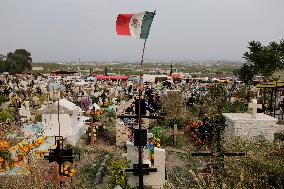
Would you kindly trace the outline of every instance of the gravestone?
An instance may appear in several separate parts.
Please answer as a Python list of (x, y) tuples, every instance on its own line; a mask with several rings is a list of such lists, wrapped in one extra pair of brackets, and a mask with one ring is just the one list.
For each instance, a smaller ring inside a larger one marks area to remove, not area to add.
[(261, 113), (257, 113), (257, 108), (261, 108), (261, 105), (257, 104), (257, 100), (256, 99), (252, 99), (252, 103), (249, 104), (249, 109), (251, 109), (250, 113), (223, 113), (223, 115), (226, 119), (226, 122), (227, 126), (225, 130), (226, 135), (231, 136), (229, 135), (233, 135), (245, 138), (251, 140), (255, 140), (260, 137), (262, 136), (263, 137), (267, 140), (271, 142), (274, 140), (274, 133), (279, 131), (279, 125), (276, 124), (278, 120), (275, 118), (265, 114)]
[[(144, 175), (144, 186), (148, 186), (153, 188), (154, 189), (162, 189), (165, 183), (165, 150), (163, 149), (154, 147), (154, 157), (155, 157), (154, 161), (154, 165), (151, 165), (151, 161), (148, 159), (149, 155), (147, 149), (143, 147), (143, 164), (148, 164), (150, 168), (152, 167), (157, 168), (157, 172), (152, 172), (148, 174), (150, 175)], [(133, 142), (127, 141), (126, 145), (127, 147), (127, 161), (130, 161), (130, 167), (133, 167), (133, 164), (138, 164), (138, 152), (136, 147)], [(128, 183), (131, 187), (137, 187), (139, 184), (139, 177), (134, 175), (133, 173), (129, 173), (128, 182)]]
[(19, 112), (21, 119), (22, 122), (26, 122), (30, 120), (31, 118), (31, 114), (29, 105), (29, 101), (25, 101), (21, 103), (21, 107), (19, 108)]
[(252, 119), (256, 119), (257, 113), (257, 109), (260, 108), (261, 110), (262, 106), (261, 104), (257, 104), (257, 99), (252, 99), (252, 103), (250, 103), (249, 102), (248, 107), (251, 111), (252, 117)]
[[(59, 117), (58, 114), (58, 101), (53, 103), (53, 104), (47, 106), (40, 109), (39, 112), (42, 113), (42, 124), (44, 127), (44, 134), (47, 136), (54, 136), (59, 134), (59, 124), (60, 122), (60, 131), (62, 136), (66, 137), (67, 140), (70, 144), (75, 145), (76, 143), (84, 133), (85, 130), (87, 126), (84, 122), (86, 116), (82, 116), (82, 109), (78, 106), (71, 102), (65, 99), (60, 99), (59, 102)], [(59, 118), (59, 122), (58, 121)]]
[[(128, 138), (128, 129), (126, 125), (124, 124), (120, 118), (116, 118), (116, 124), (115, 122), (116, 132), (116, 146), (119, 147), (123, 147), (125, 145)], [(130, 101), (121, 104), (118, 109), (119, 110), (116, 114), (117, 116), (121, 114), (124, 114), (126, 109), (132, 104), (132, 103), (131, 99)]]

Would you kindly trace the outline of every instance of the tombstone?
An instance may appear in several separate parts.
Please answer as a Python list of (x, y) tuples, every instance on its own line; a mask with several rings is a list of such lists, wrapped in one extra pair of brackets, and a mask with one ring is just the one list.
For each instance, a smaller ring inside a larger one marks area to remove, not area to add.
[(39, 98), (36, 96), (34, 96), (33, 99), (33, 104), (34, 108), (35, 106), (39, 106)]
[[(125, 145), (128, 138), (128, 129), (126, 125), (125, 125), (119, 117), (118, 119), (117, 117), (115, 126), (116, 128), (116, 146), (119, 147), (123, 147)], [(129, 101), (125, 103), (121, 103), (121, 104), (118, 108), (119, 111), (118, 111), (116, 115), (119, 115), (124, 113), (125, 109), (127, 109), (132, 103), (131, 99), (130, 101)]]
[(32, 118), (29, 105), (29, 101), (25, 101), (21, 103), (21, 107), (19, 108), (19, 112), (21, 119), (22, 122), (26, 122), (30, 120), (31, 120), (31, 116)]
[(257, 104), (257, 99), (252, 99), (252, 103), (250, 103), (249, 102), (248, 107), (251, 111), (252, 117), (252, 119), (256, 119), (257, 113), (257, 109), (260, 108), (261, 110), (262, 106), (261, 104)]
[[(60, 99), (59, 102), (59, 118), (61, 135), (67, 138), (67, 140), (70, 144), (75, 145), (76, 143), (84, 133), (85, 130), (87, 126), (84, 122), (85, 117), (83, 116), (82, 115), (82, 109), (78, 106), (77, 106), (73, 103), (65, 99)], [(42, 115), (42, 124), (44, 127), (44, 134), (48, 136), (52, 136), (57, 135), (59, 134), (58, 111), (58, 101), (52, 104), (42, 108), (39, 110)]]
[(223, 113), (223, 115), (226, 119), (226, 122), (227, 126), (225, 130), (226, 135), (231, 136), (229, 135), (233, 135), (245, 138), (251, 140), (255, 140), (260, 137), (262, 136), (263, 137), (267, 140), (271, 142), (274, 140), (274, 133), (279, 131), (279, 125), (276, 124), (278, 120), (275, 118), (265, 114), (261, 113), (257, 113), (257, 108), (261, 108), (261, 105), (257, 104), (257, 103), (256, 99), (252, 99), (252, 103), (249, 104), (249, 109), (251, 109), (251, 113)]
[[(165, 150), (160, 148), (155, 147), (154, 150), (154, 157), (155, 157), (154, 161), (154, 165), (151, 165), (151, 161), (148, 159), (149, 155), (147, 149), (143, 147), (143, 164), (148, 164), (150, 168), (151, 167), (157, 168), (157, 172), (152, 172), (148, 174), (150, 175), (144, 175), (144, 186), (148, 186), (153, 188), (154, 189), (162, 189), (165, 183), (165, 154)], [(128, 141), (126, 144), (127, 148), (127, 161), (130, 161), (130, 167), (133, 167), (133, 164), (138, 164), (138, 153), (136, 148), (132, 142)], [(132, 173), (129, 173), (128, 182), (129, 186), (134, 188), (138, 186), (139, 182), (139, 178)]]

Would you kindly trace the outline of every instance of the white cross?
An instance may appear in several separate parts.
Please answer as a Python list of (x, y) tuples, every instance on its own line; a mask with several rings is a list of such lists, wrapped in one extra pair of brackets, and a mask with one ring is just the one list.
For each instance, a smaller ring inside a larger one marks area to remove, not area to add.
[(257, 99), (252, 99), (252, 103), (249, 103), (249, 104), (248, 108), (251, 109), (252, 119), (256, 119), (257, 112), (257, 108), (260, 108), (261, 110), (262, 106), (261, 104), (257, 104)]

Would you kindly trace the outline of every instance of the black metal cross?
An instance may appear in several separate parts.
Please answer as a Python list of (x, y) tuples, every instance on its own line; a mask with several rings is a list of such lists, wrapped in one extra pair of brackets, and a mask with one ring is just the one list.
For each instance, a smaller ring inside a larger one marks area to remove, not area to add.
[(120, 115), (116, 117), (122, 119), (126, 118), (129, 119), (133, 118), (138, 120), (139, 129), (135, 129), (134, 132), (134, 146), (137, 146), (138, 148), (139, 155), (138, 164), (133, 164), (133, 168), (131, 169), (125, 169), (125, 172), (128, 173), (132, 172), (135, 176), (139, 176), (139, 189), (143, 189), (144, 188), (143, 179), (144, 175), (149, 175), (150, 172), (157, 172), (157, 168), (149, 168), (149, 164), (143, 164), (143, 158), (142, 151), (144, 146), (146, 146), (147, 142), (147, 131), (146, 129), (142, 129), (141, 124), (142, 126), (142, 118), (155, 119), (162, 119), (165, 117), (161, 116), (148, 116), (141, 114), (142, 107), (141, 106), (141, 92), (139, 92), (139, 96), (138, 111), (138, 115)]
[(61, 169), (61, 165), (65, 162), (68, 162), (73, 163), (75, 158), (75, 155), (78, 155), (80, 160), (80, 154), (78, 153), (74, 153), (73, 154), (72, 149), (64, 149), (63, 146), (63, 137), (61, 136), (55, 136), (55, 140), (56, 148), (54, 149), (50, 149), (49, 151), (49, 155), (45, 156), (44, 157), (44, 158), (49, 160), (49, 163), (53, 162), (57, 162), (59, 166), (59, 175), (62, 175)]
[(222, 150), (221, 137), (221, 129), (222, 129), (221, 125), (215, 125), (216, 133), (216, 148), (211, 151), (197, 152), (191, 152), (191, 156), (210, 156), (214, 161), (215, 159), (215, 165), (210, 167), (216, 170), (216, 183), (218, 188), (222, 188), (222, 176), (224, 165), (224, 157), (227, 156), (244, 156), (247, 154), (244, 152), (225, 152)]
[[(131, 173), (131, 171), (134, 175), (135, 176), (139, 176), (140, 174), (139, 164), (133, 164), (133, 168), (131, 169), (125, 169), (126, 174), (127, 173)], [(149, 168), (149, 164), (143, 164), (142, 169), (142, 174), (145, 175), (149, 175), (150, 172), (157, 172), (157, 168)]]

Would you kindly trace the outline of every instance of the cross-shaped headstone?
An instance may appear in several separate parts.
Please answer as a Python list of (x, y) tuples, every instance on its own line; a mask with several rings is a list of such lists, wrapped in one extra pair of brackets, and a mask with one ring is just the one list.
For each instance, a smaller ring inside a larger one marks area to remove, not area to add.
[(257, 104), (257, 99), (252, 99), (252, 103), (249, 103), (248, 108), (251, 109), (252, 119), (256, 119), (257, 112), (257, 108), (260, 108), (261, 110), (262, 106), (261, 104)]
[(217, 188), (222, 188), (222, 175), (224, 164), (224, 157), (227, 156), (244, 156), (247, 154), (244, 152), (225, 152), (222, 150), (221, 137), (221, 129), (222, 129), (220, 125), (215, 125), (216, 131), (216, 147), (215, 149), (211, 151), (199, 152), (193, 152), (192, 151), (191, 156), (212, 156), (210, 157), (214, 160), (212, 162), (216, 161), (215, 162), (215, 165), (210, 167), (216, 170), (216, 182)]
[(96, 140), (96, 133), (94, 131), (94, 127), (95, 129), (94, 124), (94, 118), (92, 117), (90, 117), (90, 122), (85, 122), (85, 124), (89, 124), (90, 125), (89, 129), (90, 127), (90, 145), (93, 145), (95, 140)]
[(44, 158), (49, 160), (49, 163), (56, 162), (54, 163), (58, 165), (57, 168), (58, 168), (57, 170), (59, 175), (62, 175), (61, 170), (61, 166), (64, 162), (68, 162), (73, 163), (74, 159), (75, 159), (75, 155), (79, 155), (79, 160), (80, 158), (80, 154), (78, 153), (74, 153), (73, 154), (72, 149), (64, 149), (63, 146), (63, 137), (61, 136), (55, 136), (56, 149), (50, 149), (49, 151), (49, 155), (45, 156), (44, 157)]
[(130, 172), (134, 173), (135, 176), (139, 176), (139, 189), (143, 189), (144, 187), (143, 183), (144, 175), (148, 175), (151, 172), (157, 172), (157, 168), (149, 168), (149, 164), (143, 164), (143, 158), (142, 151), (144, 146), (146, 146), (147, 142), (147, 131), (143, 129), (142, 128), (142, 118), (153, 119), (161, 119), (165, 118), (163, 116), (149, 115), (141, 115), (141, 108), (142, 110), (141, 103), (141, 95), (139, 92), (139, 98), (138, 103), (136, 109), (138, 109), (136, 113), (138, 114), (134, 115), (118, 115), (117, 118), (126, 119), (124, 118), (130, 119), (135, 118), (133, 119), (138, 119), (138, 121), (139, 129), (136, 129), (134, 133), (134, 146), (138, 146), (138, 164), (133, 164), (133, 168), (131, 169), (125, 169), (125, 172)]

